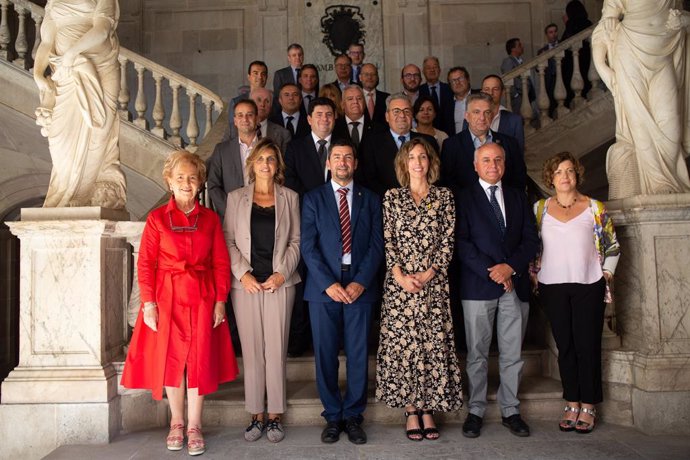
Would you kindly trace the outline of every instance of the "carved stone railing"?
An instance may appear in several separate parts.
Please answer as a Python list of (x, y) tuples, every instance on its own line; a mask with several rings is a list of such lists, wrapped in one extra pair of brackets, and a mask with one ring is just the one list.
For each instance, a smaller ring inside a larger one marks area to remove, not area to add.
[[(539, 123), (531, 123), (535, 116), (529, 97), (523, 97), (520, 108), (512, 108), (510, 97), (506, 98), (507, 108), (521, 114), (524, 120), (526, 133), (534, 132), (535, 126), (544, 127), (553, 122), (555, 118), (563, 117), (572, 110), (583, 106), (590, 100), (600, 96), (604, 92), (600, 78), (593, 63), (590, 63), (588, 75), (583, 76), (580, 67), (579, 56), (583, 40), (590, 40), (594, 25), (586, 29), (562, 42), (556, 47), (543, 53), (519, 66), (502, 76), (506, 90), (506, 94), (510, 94), (516, 77), (521, 77), (522, 94), (527, 96), (529, 89), (529, 78), (536, 76), (535, 88), (537, 106), (539, 110)], [(554, 112), (554, 119), (550, 115), (550, 101), (546, 87), (546, 71), (550, 59), (554, 59), (556, 67), (556, 79), (553, 95), (557, 105)], [(569, 108), (564, 105), (567, 96), (565, 83), (562, 70), (562, 63), (567, 50), (571, 52), (573, 61), (573, 70), (569, 85), (574, 94)], [(586, 99), (581, 95), (585, 85), (585, 77), (591, 82), (592, 88), (588, 93)]]
[[(202, 139), (211, 129), (224, 107), (221, 97), (210, 90), (169, 69), (125, 48), (121, 47), (119, 57), (121, 69), (121, 85), (118, 97), (118, 112), (122, 120), (131, 122), (142, 130), (146, 130), (176, 146), (195, 151)], [(33, 65), (33, 61), (40, 42), (40, 29), (44, 16), (43, 8), (27, 0), (0, 0), (0, 59), (11, 63), (28, 71)], [(153, 80), (153, 106), (149, 103), (150, 98), (145, 88), (150, 86), (147, 76)], [(11, 25), (10, 21), (16, 22), (16, 32), (13, 37)], [(130, 89), (130, 78), (135, 76), (131, 81), (136, 81), (136, 88)], [(30, 40), (27, 36), (32, 26), (35, 32)], [(31, 40), (33, 43), (30, 55), (27, 55)], [(165, 101), (170, 101), (167, 111)], [(26, 21), (30, 15), (31, 21)]]

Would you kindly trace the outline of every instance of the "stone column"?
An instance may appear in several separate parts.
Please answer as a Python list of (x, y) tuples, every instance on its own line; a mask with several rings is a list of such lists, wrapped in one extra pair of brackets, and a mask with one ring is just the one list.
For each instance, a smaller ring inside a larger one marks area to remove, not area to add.
[(612, 383), (629, 385), (633, 424), (647, 433), (690, 433), (690, 426), (687, 422), (690, 411), (690, 261), (690, 194), (672, 194), (668, 195), (638, 196), (609, 202), (607, 206), (613, 219), (622, 251), (616, 274), (616, 311), (617, 325), (622, 341), (622, 349), (603, 352), (607, 363), (604, 379)]
[(126, 313), (128, 286), (129, 243), (116, 233), (116, 221), (128, 219), (127, 213), (94, 207), (22, 209), (22, 221), (8, 223), (12, 232), (20, 238), (20, 351), (19, 364), (3, 382), (0, 409), (0, 437), (3, 441), (3, 454), (10, 458), (40, 458), (62, 444), (107, 443), (120, 429), (120, 399), (118, 395), (117, 373), (111, 362), (123, 360), (122, 352), (126, 336)]

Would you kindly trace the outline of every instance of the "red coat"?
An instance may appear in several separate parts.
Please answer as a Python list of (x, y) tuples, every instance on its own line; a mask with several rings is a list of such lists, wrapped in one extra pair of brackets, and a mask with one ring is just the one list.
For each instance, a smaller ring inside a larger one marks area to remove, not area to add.
[[(143, 323), (143, 308), (138, 316), (123, 372), (122, 385), (128, 388), (152, 389), (154, 399), (162, 399), (163, 385), (180, 387), (183, 365), (194, 365), (194, 369), (188, 369), (191, 387), (197, 387), (200, 395), (214, 392), (220, 383), (233, 380), (239, 372), (226, 322), (213, 329), (214, 302), (226, 300), (230, 285), (230, 262), (219, 218), (213, 211), (198, 204), (189, 216), (180, 211), (172, 198), (169, 203), (151, 212), (143, 232), (138, 261), (138, 276), (142, 303), (157, 301), (159, 318), (156, 333)], [(171, 383), (171, 373), (177, 376), (176, 381)]]

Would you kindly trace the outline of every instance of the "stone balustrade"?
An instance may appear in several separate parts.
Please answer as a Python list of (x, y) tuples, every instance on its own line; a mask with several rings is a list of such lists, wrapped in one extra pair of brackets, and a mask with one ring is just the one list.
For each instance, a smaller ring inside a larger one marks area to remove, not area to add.
[[(121, 69), (121, 85), (118, 97), (118, 110), (121, 120), (132, 123), (139, 128), (168, 141), (175, 146), (195, 151), (203, 138), (211, 129), (224, 107), (221, 97), (210, 90), (169, 69), (121, 46), (119, 58)], [(40, 42), (40, 29), (44, 15), (43, 8), (27, 0), (0, 0), (0, 59), (11, 63), (27, 71), (31, 69), (36, 52)], [(153, 91), (147, 91), (151, 84), (146, 78), (153, 79)], [(136, 88), (130, 89), (130, 81), (136, 80)], [(15, 35), (11, 34), (15, 28), (10, 26), (11, 21), (17, 25)], [(33, 41), (30, 56), (26, 53)], [(27, 39), (31, 34), (33, 27), (33, 36), (31, 40)]]
[[(521, 77), (522, 94), (529, 94), (529, 78), (533, 81), (536, 94), (536, 104), (539, 111), (538, 123), (532, 123), (536, 117), (531, 103), (528, 97), (522, 97), (521, 108), (512, 108), (510, 97), (506, 98), (506, 107), (521, 114), (524, 120), (526, 134), (533, 132), (537, 129), (544, 127), (573, 110), (586, 105), (587, 101), (599, 96), (604, 91), (602, 83), (593, 63), (590, 63), (588, 75), (583, 75), (580, 67), (579, 56), (583, 40), (590, 40), (594, 25), (561, 42), (558, 46), (539, 55), (533, 59), (524, 63), (502, 76), (506, 90), (506, 94), (510, 94), (516, 78)], [(564, 105), (567, 95), (562, 66), (567, 51), (571, 51), (573, 59), (573, 71), (569, 83), (574, 95), (569, 108)], [(550, 101), (546, 87), (546, 73), (551, 59), (553, 59), (556, 67), (555, 83), (553, 95), (557, 105), (554, 111), (550, 115)], [(582, 94), (585, 84), (585, 78), (591, 83), (592, 87), (585, 100)]]

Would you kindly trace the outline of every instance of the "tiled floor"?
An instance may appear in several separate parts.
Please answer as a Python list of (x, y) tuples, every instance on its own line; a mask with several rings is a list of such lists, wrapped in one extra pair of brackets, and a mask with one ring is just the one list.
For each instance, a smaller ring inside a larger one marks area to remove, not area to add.
[[(345, 434), (333, 446), (320, 443), (321, 426), (287, 426), (285, 441), (273, 445), (264, 437), (252, 444), (243, 440), (242, 429), (234, 427), (213, 427), (206, 430), (207, 452), (200, 458), (209, 459), (387, 459), (393, 460), (430, 458), (435, 459), (565, 459), (583, 460), (606, 459), (644, 459), (685, 460), (690, 458), (690, 436), (647, 436), (633, 428), (601, 423), (592, 434), (561, 433), (554, 422), (531, 422), (532, 435), (526, 439), (512, 436), (500, 423), (487, 423), (478, 439), (465, 439), (461, 433), (461, 424), (452, 424), (442, 427), (442, 438), (437, 441), (410, 442), (404, 436), (402, 425), (364, 425), (369, 437), (368, 444), (357, 446), (350, 443)], [(45, 458), (53, 460), (96, 459), (100, 460), (121, 459), (178, 459), (189, 458), (185, 450), (178, 452), (168, 452), (164, 446), (165, 429), (158, 429), (119, 436), (110, 445), (90, 446), (62, 446)]]

